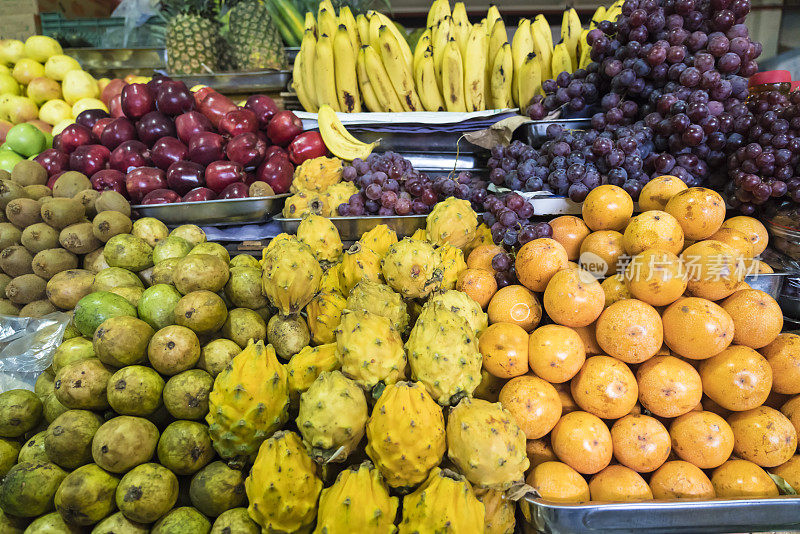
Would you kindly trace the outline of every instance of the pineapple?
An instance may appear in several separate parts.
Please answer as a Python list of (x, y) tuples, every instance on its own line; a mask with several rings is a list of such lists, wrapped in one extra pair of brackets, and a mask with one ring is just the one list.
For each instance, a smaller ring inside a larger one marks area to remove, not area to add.
[(240, 0), (233, 5), (228, 13), (228, 39), (233, 57), (238, 68), (244, 71), (253, 71), (269, 69), (286, 69), (284, 49), (281, 36), (266, 6), (262, 0)]
[(182, 74), (192, 74), (219, 70), (218, 57), (224, 43), (220, 35), (217, 20), (217, 2), (213, 0), (161, 0), (162, 15), (167, 21), (165, 40), (169, 73)]

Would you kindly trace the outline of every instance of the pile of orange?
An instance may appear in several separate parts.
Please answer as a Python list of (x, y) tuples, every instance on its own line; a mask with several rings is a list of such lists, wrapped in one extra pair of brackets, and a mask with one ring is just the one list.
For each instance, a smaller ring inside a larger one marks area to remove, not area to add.
[(800, 459), (797, 436), (800, 429), (800, 335), (782, 333), (783, 316), (775, 299), (743, 282), (745, 274), (772, 272), (756, 258), (767, 247), (768, 233), (757, 219), (740, 216), (727, 219), (723, 200), (714, 190), (686, 187), (680, 180), (665, 175), (646, 184), (639, 201), (642, 212), (634, 217), (632, 199), (621, 188), (605, 184), (587, 195), (581, 217), (563, 216), (552, 220), (553, 238), (536, 239), (519, 248), (514, 264), (519, 284), (497, 289), (490, 260), (504, 249), (488, 244), (471, 251), (458, 285), (486, 309), (491, 323), (478, 339), (484, 359), (484, 381), (476, 394), (499, 402), (510, 411), (527, 437), (531, 467), (526, 481), (546, 499), (559, 502), (608, 501), (691, 498), (766, 497), (780, 494), (772, 472), (800, 493)]

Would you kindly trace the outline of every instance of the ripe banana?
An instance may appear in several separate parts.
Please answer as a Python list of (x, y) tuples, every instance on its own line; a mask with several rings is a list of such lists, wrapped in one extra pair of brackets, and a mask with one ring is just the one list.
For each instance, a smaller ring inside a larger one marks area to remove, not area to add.
[(442, 93), (445, 101), (445, 106), (447, 111), (458, 112), (466, 112), (464, 84), (464, 71), (462, 57), (457, 43), (455, 38), (451, 38), (445, 50), (442, 60), (442, 69), (441, 73), (443, 89)]
[(490, 81), (491, 85), (492, 109), (501, 109), (508, 108), (512, 106), (511, 98), (513, 62), (511, 47), (508, 43), (504, 43), (497, 52), (493, 61)]
[(591, 46), (587, 46), (583, 49), (579, 64), (579, 68), (585, 69), (592, 61), (591, 58)]
[(315, 49), (314, 74), (314, 82), (316, 94), (316, 100), (318, 107), (326, 104), (338, 111), (339, 109), (336, 87), (334, 61), (332, 41), (331, 37), (327, 34), (323, 33), (318, 40)]
[(449, 0), (435, 0), (432, 5), (428, 13), (426, 24), (426, 28), (435, 28), (441, 20), (448, 16), (452, 16), (449, 5)]
[(361, 47), (357, 59), (357, 74), (360, 91), (364, 104), (369, 111), (376, 112), (386, 111), (385, 110), (378, 99), (369, 78), (366, 67), (365, 59), (364, 46)]
[(419, 61), (429, 46), (431, 46), (431, 30), (426, 28), (421, 35), (416, 45), (413, 56), (412, 63), (413, 69), (416, 71)]
[(333, 9), (330, 10), (320, 7), (317, 22), (318, 34), (317, 32), (318, 37), (323, 34), (327, 34), (332, 39), (335, 34), (338, 24), (338, 20)]
[(606, 11), (605, 16), (605, 20), (612, 22), (615, 22), (617, 18), (621, 13), (622, 6), (623, 2), (619, 0), (616, 0)]
[(316, 36), (316, 21), (313, 13), (309, 11), (305, 15), (304, 27), (304, 31), (310, 29)]
[(577, 67), (578, 59), (578, 43), (582, 30), (580, 20), (574, 8), (566, 9), (562, 17), (561, 36), (562, 42), (566, 44), (566, 47), (569, 54), (573, 72)]
[(340, 8), (339, 17), (339, 24), (344, 24), (346, 28), (353, 52), (353, 57), (356, 58), (361, 45), (356, 21), (349, 7), (345, 5)]
[(368, 44), (377, 50), (380, 46), (378, 35), (379, 33), (379, 29), (382, 23), (376, 12), (373, 11), (369, 17), (369, 41), (362, 44)]
[(535, 18), (531, 23), (532, 29), (536, 31), (538, 35), (540, 35), (545, 44), (547, 44), (549, 49), (552, 51), (553, 47), (553, 40), (552, 31), (549, 24), (543, 15), (539, 14)]
[(496, 5), (492, 3), (489, 8), (487, 12), (486, 19), (486, 25), (485, 25), (487, 33), (492, 31), (494, 25), (497, 20), (501, 20), (501, 16), (499, 10)]
[(361, 45), (368, 44), (369, 42), (369, 22), (364, 14), (359, 14), (356, 18), (357, 28)]
[(444, 103), (436, 80), (435, 67), (433, 56), (432, 47), (429, 46), (422, 54), (415, 69), (415, 81), (416, 89), (425, 110), (430, 111), (444, 111)]
[(519, 73), (523, 63), (528, 54), (533, 51), (533, 42), (531, 34), (529, 19), (524, 18), (519, 21), (518, 27), (514, 35), (511, 47), (512, 51), (513, 65), (514, 65), (512, 83), (512, 96), (513, 100), (517, 106), (521, 106), (520, 93), (520, 78)]
[(452, 13), (453, 28), (452, 32), (455, 39), (463, 56), (466, 46), (466, 42), (472, 27), (467, 15), (465, 6), (463, 2), (457, 2), (454, 6)]
[(306, 91), (306, 85), (303, 79), (304, 74), (302, 62), (303, 58), (303, 54), (298, 54), (295, 58), (293, 69), (293, 75), (292, 86), (295, 91), (302, 106), (307, 112), (317, 112), (317, 107), (315, 102), (311, 100), (309, 95)]
[(602, 21), (605, 20), (606, 10), (605, 6), (600, 5), (592, 16), (589, 26), (589, 30), (596, 28), (597, 24)]
[(356, 56), (353, 52), (352, 43), (347, 28), (344, 24), (339, 24), (333, 43), (336, 89), (339, 111), (350, 113), (357, 113), (361, 111), (361, 100), (357, 82), (356, 67)]
[(315, 109), (318, 107), (315, 80), (315, 76), (316, 46), (317, 40), (312, 29), (308, 28), (304, 32), (304, 36), (301, 45), (300, 51), (298, 55), (303, 57), (301, 64), (302, 70), (302, 74), (301, 78), (305, 93)]
[(555, 78), (562, 72), (572, 73), (573, 71), (571, 58), (565, 43), (561, 42), (555, 46), (552, 59), (552, 77)]
[(541, 72), (541, 63), (535, 52), (531, 52), (526, 57), (520, 69), (519, 79), (521, 80), (520, 85), (519, 105), (523, 113), (526, 109), (533, 97), (541, 88), (542, 77)]
[(441, 78), (441, 69), (442, 59), (451, 35), (451, 17), (448, 15), (439, 21), (437, 27), (432, 30), (433, 54), (434, 61), (436, 72), (436, 77), (440, 90), (444, 94)]
[(400, 45), (394, 35), (385, 24), (379, 28), (380, 54), (382, 61), (390, 80), (394, 87), (403, 107), (407, 111), (422, 111), (422, 105), (414, 87), (413, 72), (403, 56)]
[(540, 25), (534, 21), (531, 25), (531, 34), (534, 45), (533, 50), (537, 55), (542, 67), (542, 79), (548, 79), (552, 77), (551, 70), (551, 65), (553, 49), (552, 40), (549, 33), (549, 25), (548, 28), (548, 35), (544, 37), (538, 27)]
[(379, 143), (364, 143), (356, 139), (349, 133), (336, 115), (333, 109), (328, 106), (324, 105), (319, 109), (318, 116), (318, 124), (321, 136), (327, 148), (337, 157), (346, 161), (352, 161), (357, 158), (366, 158)]
[(325, 9), (329, 10), (330, 12), (335, 14), (335, 9), (331, 1), (329, 0), (320, 0), (318, 7), (318, 11)]
[(481, 24), (474, 24), (470, 32), (462, 58), (464, 65), (464, 73), (465, 101), (467, 111), (482, 111), (486, 109), (487, 97), (486, 69), (489, 38)]
[(408, 69), (411, 71), (413, 67), (413, 54), (404, 35), (400, 31), (398, 27), (394, 23), (394, 22), (385, 15), (379, 12), (376, 12), (377, 15), (381, 24), (386, 26), (396, 39), (401, 52)]
[[(498, 52), (504, 44), (508, 43), (506, 27), (502, 19), (498, 17), (494, 22), (488, 34), (489, 38), (487, 52), (486, 73), (486, 77), (489, 96), (487, 99), (488, 102), (494, 102), (493, 86), (491, 82), (494, 68), (494, 61)], [(497, 98), (504, 101), (505, 95), (501, 95)], [(487, 26), (490, 20), (487, 17)], [(511, 70), (509, 74), (511, 77)], [(494, 109), (494, 103), (492, 105)]]
[(385, 111), (392, 112), (398, 112), (405, 111), (401, 103), (377, 51), (371, 46), (365, 45), (361, 47), (364, 54), (365, 66), (371, 84), (378, 100)]

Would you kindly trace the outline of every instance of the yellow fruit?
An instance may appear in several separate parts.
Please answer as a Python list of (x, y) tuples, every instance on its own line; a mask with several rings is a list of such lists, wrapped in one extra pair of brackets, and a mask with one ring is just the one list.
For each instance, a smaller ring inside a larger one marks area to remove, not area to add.
[(96, 98), (82, 98), (73, 105), (72, 110), (73, 117), (77, 117), (81, 112), (90, 109), (100, 109), (104, 111), (108, 112), (108, 109), (104, 103), (100, 100)]
[(53, 136), (57, 135), (63, 131), (66, 127), (75, 122), (72, 118), (66, 118), (56, 123), (53, 127), (52, 132), (51, 132)]
[(62, 85), (62, 91), (64, 96), (64, 100), (72, 106), (82, 98), (96, 98), (100, 95), (96, 80), (87, 72), (80, 70), (74, 70), (67, 73), (64, 78)]
[(61, 99), (55, 99), (44, 103), (39, 110), (39, 119), (53, 126), (65, 120), (71, 120), (73, 116), (71, 106)]
[(18, 61), (15, 65), (12, 71), (12, 76), (21, 84), (26, 85), (35, 78), (45, 76), (44, 66), (36, 61), (26, 57)]
[(14, 39), (4, 39), (0, 41), (0, 64), (6, 65), (9, 64), (14, 64), (24, 57), (24, 44), (22, 41)]
[(10, 72), (0, 73), (0, 94), (4, 94), (19, 95), (21, 91), (18, 83), (15, 79)]
[(81, 70), (81, 67), (77, 60), (69, 56), (61, 54), (57, 54), (48, 58), (44, 66), (45, 68), (45, 75), (53, 80), (62, 81), (69, 71), (77, 70)]
[(50, 100), (60, 98), (61, 96), (61, 89), (60, 84), (56, 81), (46, 77), (38, 77), (31, 80), (27, 87), (26, 93), (38, 106)]
[(24, 52), (26, 56), (43, 63), (49, 58), (63, 53), (62, 47), (56, 40), (51, 37), (38, 35), (35, 35), (28, 38), (24, 44)]

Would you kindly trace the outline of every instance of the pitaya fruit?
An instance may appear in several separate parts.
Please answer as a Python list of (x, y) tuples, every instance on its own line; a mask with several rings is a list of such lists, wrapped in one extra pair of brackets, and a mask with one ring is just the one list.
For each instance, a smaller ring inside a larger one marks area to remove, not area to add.
[(518, 481), (522, 481), (529, 464), (526, 452), (526, 440), (525, 435), (515, 422), (512, 415), (499, 404), (477, 399), (464, 398), (450, 413), (447, 426), (448, 457), (467, 478), (470, 482), (479, 486), (505, 490)]
[(363, 390), (354, 382), (338, 371), (322, 373), (301, 397), (298, 416), (296, 420), (298, 428), (313, 458), (321, 464), (330, 461), (344, 462), (357, 446), (363, 436), (368, 415), (368, 409)]
[(334, 263), (325, 270), (323, 274), (320, 286), (320, 291), (336, 292), (343, 295), (343, 292), (340, 285), (339, 277), (342, 263)]
[(299, 403), (300, 395), (308, 389), (321, 373), (340, 369), (341, 365), (337, 353), (336, 343), (330, 343), (314, 347), (306, 346), (299, 353), (295, 354), (285, 366), (287, 376), (290, 405), (296, 408)]
[(426, 233), (428, 241), (436, 245), (448, 244), (458, 248), (462, 248), (471, 243), (475, 237), (478, 224), (477, 215), (468, 200), (450, 197), (445, 200), (436, 204), (427, 217)]
[(292, 241), (296, 239), (294, 235), (286, 233), (281, 233), (271, 239), (267, 246), (262, 250), (262, 259), (260, 263), (263, 269), (264, 259), (269, 251), (280, 243), (288, 241)]
[(459, 274), (467, 268), (463, 253), (459, 248), (446, 244), (442, 244), (435, 250), (439, 255), (441, 262), (442, 275), (441, 290), (450, 290), (455, 288)]
[(484, 534), (514, 534), (516, 525), (515, 514), (516, 507), (514, 501), (508, 498), (506, 492), (494, 489), (480, 488), (474, 488), (475, 494), (479, 501), (483, 503), (485, 512), (484, 517)]
[(309, 303), (306, 307), (307, 321), (311, 336), (312, 342), (316, 344), (325, 344), (335, 341), (335, 329), (339, 324), (342, 312), (346, 306), (346, 300), (340, 293), (333, 291), (320, 291)]
[(249, 503), (248, 512), (251, 518), (261, 526), (264, 533), (308, 532), (316, 517), (317, 503), (323, 484), (317, 474), (316, 466), (303, 445), (299, 436), (292, 432), (280, 431), (262, 444), (249, 475), (245, 481), (245, 488)]
[(377, 254), (363, 247), (360, 243), (356, 242), (344, 253), (339, 272), (339, 283), (342, 294), (346, 297), (355, 285), (363, 279), (368, 279), (380, 283), (383, 279), (381, 269), (381, 259)]
[(287, 316), (299, 313), (308, 303), (319, 290), (322, 273), (322, 269), (308, 246), (295, 239), (282, 241), (265, 253), (262, 262), (263, 272), (262, 277), (263, 289), (270, 302), (282, 315)]
[(404, 239), (390, 246), (385, 257), (381, 261), (383, 275), (389, 285), (403, 296), (407, 298), (425, 298), (432, 292), (440, 288), (442, 280), (441, 259), (431, 244), (424, 241), (419, 241), (408, 238)]
[(453, 290), (449, 290), (432, 295), (425, 304), (423, 308), (441, 306), (463, 317), (469, 324), (474, 332), (479, 335), (488, 325), (488, 314), (483, 311), (480, 305), (476, 302), (468, 295), (460, 291)]
[(358, 187), (351, 182), (340, 182), (330, 186), (322, 193), (322, 200), (324, 204), (324, 209), (322, 214), (327, 217), (339, 217), (338, 208), (343, 204), (347, 204), (352, 195), (359, 193)]
[(455, 405), (463, 396), (471, 396), (480, 382), (481, 376), (482, 359), (475, 334), (472, 328), (463, 317), (443, 307), (436, 306), (423, 309), (405, 344), (413, 379), (422, 382), (437, 402), (442, 405)]
[(312, 191), (322, 193), (328, 188), (340, 182), (342, 178), (343, 168), (342, 161), (334, 157), (330, 158), (322, 156), (306, 160), (299, 166), (295, 169), (291, 186), (291, 192), (295, 193), (301, 191)]
[(380, 473), (370, 462), (366, 461), (357, 466), (352, 466), (341, 472), (332, 486), (323, 490), (320, 498), (316, 529), (313, 534), (393, 534), (398, 530), (394, 523), (399, 502), (397, 497), (391, 497)]
[(282, 212), (283, 218), (299, 218), (306, 213), (323, 214), (325, 207), (322, 198), (319, 193), (312, 191), (302, 190), (285, 199), (285, 203)]
[(408, 329), (409, 317), (406, 304), (400, 296), (386, 285), (368, 280), (361, 280), (351, 291), (346, 302), (346, 309), (364, 311), (370, 314), (375, 314), (389, 319), (395, 329), (402, 334)]
[(476, 248), (481, 245), (494, 245), (494, 243), (490, 228), (485, 223), (481, 223), (477, 228), (475, 238), (467, 245), (463, 248), (464, 256), (469, 258), (469, 254)]
[(206, 417), (214, 448), (222, 458), (240, 463), (246, 462), (256, 454), (261, 443), (284, 424), (288, 417), (288, 387), (286, 370), (278, 363), (274, 348), (269, 344), (266, 348), (261, 340), (255, 343), (251, 341), (241, 353), (234, 357), (227, 367), (216, 378), (209, 396), (209, 412)]
[(344, 310), (340, 323), (336, 330), (336, 340), (343, 372), (365, 389), (371, 389), (380, 383), (391, 384), (405, 377), (407, 361), (400, 335), (387, 318), (361, 311)]
[(427, 241), (427, 232), (425, 228), (420, 228), (415, 231), (409, 238), (413, 240), (420, 241)]
[(399, 526), (398, 534), (436, 533), (440, 532), (465, 533), (479, 533), (483, 531), (484, 519), (484, 506), (476, 497), (471, 486), (464, 477), (450, 470), (435, 468), (424, 483), (412, 493), (404, 497), (402, 511), (403, 519)]
[(445, 427), (442, 411), (421, 384), (412, 382), (401, 382), (387, 386), (376, 402), (366, 427), (367, 441), (366, 452), (381, 472), (391, 487), (400, 488), (412, 487), (425, 480), (430, 470), (440, 463), (445, 451)]
[(310, 213), (304, 215), (297, 229), (297, 237), (299, 241), (308, 245), (318, 261), (335, 262), (341, 257), (343, 247), (341, 239), (337, 229), (330, 220), (324, 217)]
[(359, 241), (363, 247), (376, 253), (379, 257), (383, 258), (387, 252), (389, 247), (398, 241), (396, 232), (384, 224), (380, 224), (363, 234)]

